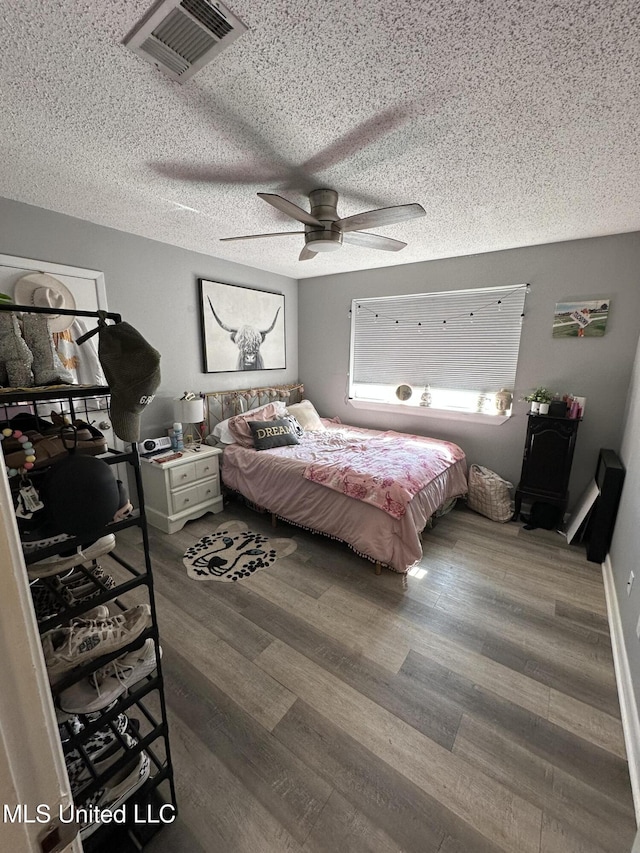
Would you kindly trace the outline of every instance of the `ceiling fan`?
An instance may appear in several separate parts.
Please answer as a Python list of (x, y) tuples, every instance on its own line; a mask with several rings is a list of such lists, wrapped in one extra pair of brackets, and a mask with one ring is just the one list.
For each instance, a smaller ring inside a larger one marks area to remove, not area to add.
[(359, 230), (388, 225), (423, 216), (426, 212), (420, 204), (415, 203), (376, 209), (342, 218), (337, 214), (338, 192), (328, 189), (316, 189), (309, 193), (310, 213), (279, 195), (268, 193), (256, 193), (259, 197), (284, 213), (305, 225), (304, 231), (289, 231), (221, 238), (222, 241), (242, 240), (304, 233), (305, 243), (298, 260), (312, 259), (317, 253), (337, 250), (345, 243), (368, 248), (397, 252), (408, 245), (401, 241)]

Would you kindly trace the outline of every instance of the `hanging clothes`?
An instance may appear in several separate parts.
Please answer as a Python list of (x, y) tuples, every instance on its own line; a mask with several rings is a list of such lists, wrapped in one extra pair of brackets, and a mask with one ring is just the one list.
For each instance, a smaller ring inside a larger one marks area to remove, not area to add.
[(52, 334), (56, 350), (64, 366), (73, 373), (75, 382), (80, 385), (96, 385), (103, 386), (107, 385), (106, 379), (98, 357), (97, 349), (93, 339), (89, 339), (81, 348), (75, 341), (88, 331), (86, 324), (76, 317), (70, 328), (61, 332)]
[[(104, 386), (108, 384), (98, 357), (97, 347), (93, 339), (89, 339), (81, 347), (75, 342), (83, 335), (87, 333), (88, 327), (81, 319), (76, 317), (69, 329), (59, 332), (53, 333), (53, 339), (56, 350), (63, 365), (70, 371), (74, 378), (74, 383), (79, 385)], [(89, 411), (98, 411), (107, 407), (107, 398), (103, 396), (88, 398), (86, 404)], [(51, 409), (55, 411), (57, 407), (54, 402)]]

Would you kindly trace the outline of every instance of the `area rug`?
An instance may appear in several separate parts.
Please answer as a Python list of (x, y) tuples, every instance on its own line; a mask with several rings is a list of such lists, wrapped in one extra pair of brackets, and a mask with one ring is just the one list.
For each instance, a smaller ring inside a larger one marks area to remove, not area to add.
[(232, 521), (219, 525), (212, 534), (203, 537), (185, 552), (183, 559), (189, 577), (195, 580), (237, 581), (250, 576), (255, 572), (273, 565), (278, 558), (286, 557), (296, 550), (297, 545), (294, 540), (287, 538), (271, 538), (249, 530), (243, 521)]

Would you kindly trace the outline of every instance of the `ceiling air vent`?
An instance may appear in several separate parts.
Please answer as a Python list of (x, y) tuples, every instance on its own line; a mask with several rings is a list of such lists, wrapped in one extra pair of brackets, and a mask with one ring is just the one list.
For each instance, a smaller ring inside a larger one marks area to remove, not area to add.
[(123, 41), (126, 46), (175, 80), (181, 82), (190, 78), (248, 28), (223, 6), (210, 0), (162, 0), (145, 17)]

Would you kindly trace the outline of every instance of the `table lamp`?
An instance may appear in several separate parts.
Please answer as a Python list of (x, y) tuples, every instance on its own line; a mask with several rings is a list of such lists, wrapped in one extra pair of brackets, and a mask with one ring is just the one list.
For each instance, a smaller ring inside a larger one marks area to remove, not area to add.
[(201, 430), (205, 419), (204, 414), (204, 399), (199, 396), (189, 399), (182, 398), (174, 400), (174, 415), (176, 420), (182, 424), (185, 444), (200, 444), (203, 438)]

